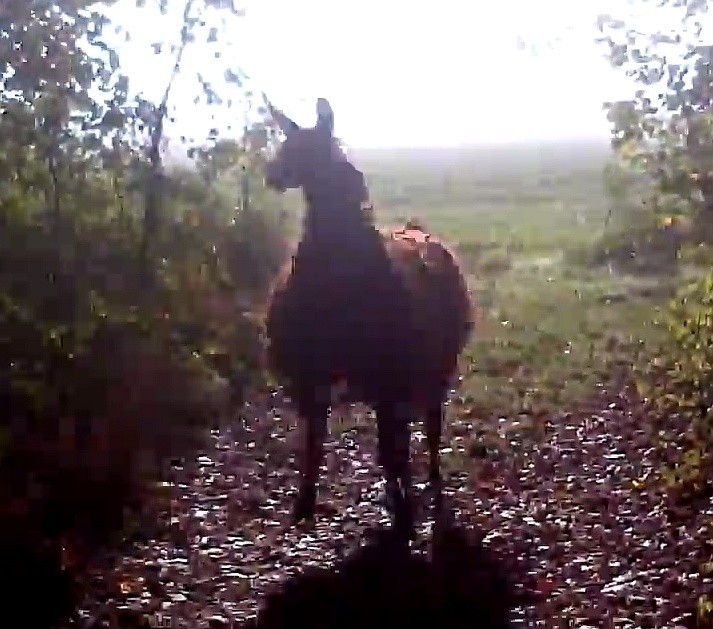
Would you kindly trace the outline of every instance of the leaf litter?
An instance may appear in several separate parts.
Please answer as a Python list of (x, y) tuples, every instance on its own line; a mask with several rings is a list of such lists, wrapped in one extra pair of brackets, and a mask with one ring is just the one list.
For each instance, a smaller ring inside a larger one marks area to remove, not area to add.
[[(459, 527), (477, 536), (519, 593), (509, 618), (513, 627), (560, 627), (673, 628), (694, 626), (698, 596), (712, 593), (711, 582), (699, 569), (708, 558), (709, 525), (713, 520), (713, 505), (710, 500), (683, 513), (671, 508), (656, 476), (671, 451), (658, 448), (663, 430), (672, 435), (682, 434), (686, 426), (673, 417), (662, 428), (646, 416), (641, 402), (626, 387), (616, 393), (605, 393), (590, 409), (547, 418), (542, 441), (508, 436), (508, 450), (471, 447), (484, 434), (503, 436), (508, 424), (516, 431), (521, 419), (476, 419), (453, 394), (442, 452), (458, 464), (445, 465), (447, 502)], [(373, 419), (360, 408), (331, 423), (320, 485), (319, 514), (313, 527), (290, 528), (289, 518), (296, 485), (294, 454), (298, 444), (297, 421), (278, 391), (247, 404), (233, 427), (213, 433), (214, 447), (190, 462), (172, 469), (171, 497), (161, 532), (150, 539), (135, 540), (122, 555), (97, 564), (87, 584), (81, 615), (86, 626), (99, 626), (102, 618), (134, 627), (126, 618), (171, 617), (173, 627), (251, 626), (262, 606), (301, 574), (333, 571), (371, 536), (376, 526), (388, 527), (389, 519), (380, 502), (383, 480), (376, 462), (376, 439)], [(426, 556), (433, 526), (426, 478), (427, 460), (423, 435), (414, 425), (413, 448), (420, 532), (411, 553)], [(474, 610), (459, 626), (483, 626)], [(472, 576), (471, 581), (482, 583), (496, 579), (495, 572)]]

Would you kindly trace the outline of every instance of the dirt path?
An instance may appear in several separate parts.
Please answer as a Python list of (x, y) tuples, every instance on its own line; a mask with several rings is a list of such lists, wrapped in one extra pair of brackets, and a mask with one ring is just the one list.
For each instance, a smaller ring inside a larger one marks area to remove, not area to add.
[[(485, 546), (497, 557), (519, 567), (516, 575), (524, 588), (538, 597), (537, 603), (513, 610), (514, 627), (692, 627), (696, 596), (712, 587), (698, 573), (713, 507), (710, 503), (678, 520), (668, 511), (651, 475), (661, 465), (654, 448), (657, 438), (639, 404), (625, 394), (609, 397), (603, 408), (558, 418), (548, 424), (546, 440), (538, 445), (513, 443), (509, 455), (471, 462), (470, 469), (450, 475), (448, 498), (459, 523), (480, 532)], [(161, 610), (174, 616), (172, 626), (203, 627), (211, 616), (215, 627), (251, 619), (271, 588), (308, 566), (329, 565), (356, 547), (367, 528), (388, 520), (377, 503), (382, 478), (375, 464), (375, 444), (371, 422), (364, 419), (354, 428), (332, 436), (327, 444), (326, 475), (321, 494), (322, 514), (313, 531), (285, 530), (294, 485), (292, 417), (280, 414), (278, 400), (247, 410), (245, 424), (215, 437), (215, 450), (199, 458), (193, 467), (175, 470), (177, 484), (172, 504), (173, 534), (135, 546), (113, 569), (110, 578), (98, 577), (96, 590), (87, 602), (87, 612), (93, 616), (119, 604), (124, 614), (150, 614)], [(449, 447), (465, 453), (473, 420), (462, 419), (449, 427)], [(420, 432), (413, 432), (420, 479), (425, 477), (425, 454)], [(421, 538), (427, 538), (431, 528), (428, 520), (421, 525)], [(679, 430), (673, 421), (667, 430)]]

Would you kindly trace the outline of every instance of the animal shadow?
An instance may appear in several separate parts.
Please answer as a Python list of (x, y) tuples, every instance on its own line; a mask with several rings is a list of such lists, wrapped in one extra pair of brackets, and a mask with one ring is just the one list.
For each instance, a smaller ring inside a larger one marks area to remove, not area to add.
[(510, 610), (518, 603), (506, 569), (482, 545), (469, 540), (465, 530), (451, 524), (435, 527), (428, 555), (416, 555), (390, 530), (377, 529), (370, 533), (371, 540), (333, 568), (308, 571), (286, 582), (280, 590), (269, 596), (254, 625), (254, 629), (274, 629), (292, 627), (367, 627), (391, 625), (396, 621), (434, 626), (492, 629), (510, 627)]
[(72, 615), (78, 601), (78, 590), (73, 577), (61, 568), (61, 561), (54, 549), (41, 547), (38, 542), (33, 548), (11, 538), (0, 545), (0, 563), (4, 572), (0, 579), (0, 605), (7, 610), (14, 609), (34, 627), (49, 628), (58, 626)]

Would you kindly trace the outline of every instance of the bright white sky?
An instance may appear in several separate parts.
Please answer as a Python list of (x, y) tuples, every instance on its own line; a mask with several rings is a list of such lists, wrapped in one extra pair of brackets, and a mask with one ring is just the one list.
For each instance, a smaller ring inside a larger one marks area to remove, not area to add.
[[(622, 74), (611, 69), (593, 43), (595, 17), (623, 0), (440, 0), (436, 3), (407, 0), (247, 0), (245, 17), (230, 23), (221, 41), (225, 43), (224, 56), (241, 65), (253, 80), (255, 91), (264, 90), (275, 104), (302, 124), (314, 123), (314, 102), (319, 95), (329, 99), (335, 112), (336, 133), (349, 145), (357, 147), (394, 146), (448, 146), (470, 143), (567, 138), (607, 138), (609, 127), (601, 104), (607, 100), (632, 97), (634, 87)], [(136, 87), (157, 98), (164, 89), (171, 63), (150, 53), (149, 43), (157, 39), (174, 38), (179, 28), (183, 1), (168, 0), (175, 7), (168, 18), (151, 19), (144, 10), (131, 9), (135, 0), (121, 0), (112, 12), (132, 31), (132, 42), (119, 50), (124, 68)], [(193, 136), (212, 124), (192, 103), (196, 85), (185, 80), (177, 84), (172, 103), (181, 102), (180, 132)], [(195, 42), (186, 54), (186, 69), (223, 70), (204, 44)], [(518, 38), (537, 43), (559, 38), (554, 48), (535, 55), (518, 47)], [(238, 112), (216, 111), (219, 127)]]

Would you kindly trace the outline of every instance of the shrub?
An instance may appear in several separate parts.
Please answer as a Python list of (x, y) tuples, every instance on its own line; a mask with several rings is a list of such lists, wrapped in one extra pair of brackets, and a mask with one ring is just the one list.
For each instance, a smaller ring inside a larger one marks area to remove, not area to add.
[(684, 417), (688, 428), (687, 434), (680, 436), (686, 445), (685, 455), (671, 468), (663, 472), (675, 498), (691, 499), (709, 490), (711, 452), (713, 445), (713, 272), (703, 277), (692, 281), (683, 288), (669, 306), (666, 320), (667, 340), (646, 365), (638, 368), (639, 388), (653, 413), (660, 418)]
[(146, 483), (160, 479), (166, 459), (193, 453), (251, 384), (260, 382), (261, 327), (251, 315), (251, 308), (286, 254), (279, 222), (257, 208), (233, 220), (219, 207), (182, 212), (182, 199), (168, 199), (170, 210), (156, 236), (154, 257), (142, 258), (140, 213), (130, 205), (119, 218), (106, 206), (65, 213), (59, 226), (50, 216), (27, 210), (5, 215), (0, 236), (0, 397), (5, 408), (0, 416), (0, 519), (4, 537), (33, 556), (44, 540), (52, 546), (80, 540), (88, 553), (113, 540), (125, 524), (126, 506), (140, 508)]
[[(197, 39), (194, 29), (206, 27), (214, 41), (223, 30), (220, 12), (239, 12), (231, 3), (197, 2), (186, 5), (178, 45), (162, 46), (173, 58), (170, 75), (161, 77), (160, 65), (151, 72), (157, 82), (165, 79), (162, 101), (152, 103), (136, 92), (105, 29), (129, 36), (130, 24), (104, 14), (105, 4), (82, 0), (61, 0), (45, 5), (38, 20), (36, 3), (10, 0), (0, 27), (0, 379), (0, 553), (14, 583), (20, 573), (48, 592), (62, 589), (63, 548), (83, 542), (86, 552), (74, 552), (74, 561), (114, 539), (123, 527), (126, 507), (141, 507), (146, 482), (158, 479), (166, 458), (192, 452), (252, 381), (260, 381), (260, 328), (249, 312), (284, 252), (280, 225), (269, 212), (276, 202), (259, 182), (260, 153), (268, 140), (264, 125), (247, 129), (241, 141), (218, 139), (219, 129), (207, 129), (198, 157), (180, 169), (163, 168), (172, 147), (164, 135), (164, 122), (173, 121), (172, 87), (185, 50)], [(221, 88), (201, 80), (204, 93), (193, 102), (214, 105), (251, 100), (231, 59)], [(236, 173), (251, 177), (252, 213), (235, 217)], [(24, 566), (47, 566), (55, 583), (5, 562), (11, 557)], [(161, 19), (162, 8), (139, 2), (153, 21)], [(221, 55), (210, 53), (214, 65)]]

